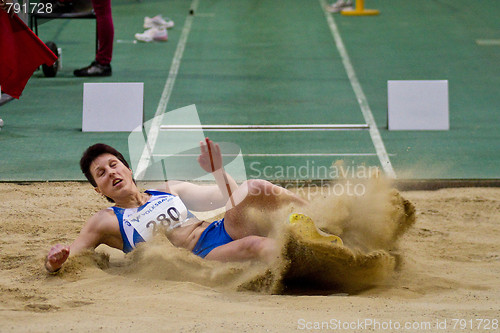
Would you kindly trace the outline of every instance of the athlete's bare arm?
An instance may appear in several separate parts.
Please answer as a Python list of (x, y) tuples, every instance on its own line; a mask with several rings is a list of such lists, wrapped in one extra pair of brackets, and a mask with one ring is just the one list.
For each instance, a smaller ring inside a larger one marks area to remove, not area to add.
[(198, 160), (200, 167), (208, 173), (212, 173), (216, 181), (216, 185), (200, 185), (186, 182), (168, 181), (166, 185), (168, 192), (179, 196), (188, 209), (196, 211), (207, 211), (217, 209), (225, 206), (229, 199), (230, 194), (234, 193), (237, 189), (238, 185), (231, 176), (226, 173), (223, 167), (222, 156), (219, 145), (207, 138), (206, 141), (200, 142), (200, 148), (201, 152)]
[(64, 263), (68, 258), (70, 254), (74, 255), (88, 249), (93, 249), (102, 243), (115, 248), (122, 249), (123, 245), (117, 219), (112, 211), (106, 209), (97, 213), (88, 220), (73, 243), (68, 246), (57, 244), (51, 248), (46, 258), (45, 267), (49, 272), (54, 272), (60, 269)]

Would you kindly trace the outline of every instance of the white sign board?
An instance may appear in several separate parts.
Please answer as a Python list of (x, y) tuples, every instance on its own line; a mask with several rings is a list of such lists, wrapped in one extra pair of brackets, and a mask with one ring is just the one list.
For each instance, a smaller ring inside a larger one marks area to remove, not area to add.
[(82, 132), (130, 132), (141, 126), (143, 122), (144, 88), (144, 83), (84, 83), (83, 94), (83, 105)]
[(399, 80), (397, 81), (388, 81), (388, 126), (389, 130), (449, 130), (449, 109), (448, 86), (448, 80), (403, 81)]

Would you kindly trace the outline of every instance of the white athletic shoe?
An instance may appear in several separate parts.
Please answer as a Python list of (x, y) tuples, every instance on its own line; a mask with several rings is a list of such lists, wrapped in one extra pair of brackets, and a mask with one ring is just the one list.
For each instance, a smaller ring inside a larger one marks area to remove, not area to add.
[(151, 18), (149, 17), (145, 17), (144, 20), (144, 28), (147, 29), (155, 27), (159, 28), (163, 28), (165, 29), (174, 27), (174, 23), (171, 19), (167, 18), (164, 19), (160, 14)]
[(353, 1), (351, 0), (338, 0), (338, 1), (328, 6), (326, 6), (325, 10), (331, 13), (337, 13), (345, 9), (353, 9)]
[(135, 34), (135, 38), (139, 41), (143, 42), (162, 41), (167, 41), (168, 39), (168, 34), (166, 29), (164, 28), (158, 28), (154, 27), (147, 30), (143, 33), (137, 33)]

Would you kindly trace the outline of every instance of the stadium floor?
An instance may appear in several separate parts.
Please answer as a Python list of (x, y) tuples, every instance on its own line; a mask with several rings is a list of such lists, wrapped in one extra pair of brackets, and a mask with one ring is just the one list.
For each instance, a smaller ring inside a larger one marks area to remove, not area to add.
[[(214, 140), (234, 143), (239, 146), (244, 157), (248, 177), (275, 180), (328, 178), (332, 175), (318, 172), (339, 159), (347, 166), (378, 166), (387, 171), (376, 145), (382, 142), (389, 162), (397, 178), (407, 180), (500, 180), (500, 94), (500, 49), (498, 45), (500, 26), (497, 15), (500, 11), (500, 1), (484, 0), (470, 5), (470, 1), (460, 0), (391, 1), (387, 0), (366, 1), (366, 6), (380, 9), (381, 15), (372, 17), (348, 17), (323, 12), (322, 1), (287, 1), (257, 0), (227, 1), (205, 0), (201, 1), (113, 0), (115, 39), (111, 78), (73, 78), (73, 69), (88, 65), (94, 56), (95, 24), (92, 20), (53, 20), (40, 25), (40, 38), (44, 41), (54, 40), (62, 50), (63, 67), (54, 78), (45, 78), (40, 71), (34, 72), (19, 101), (12, 101), (0, 107), (0, 116), (5, 124), (0, 133), (0, 181), (37, 181), (84, 180), (77, 164), (82, 152), (90, 143), (103, 142), (114, 146), (128, 156), (128, 132), (82, 133), (83, 82), (144, 82), (144, 120), (150, 120), (160, 111), (165, 113), (195, 103), (202, 124), (366, 124), (359, 97), (353, 88), (353, 73), (359, 85), (380, 136), (379, 143), (369, 130), (306, 132), (206, 132)], [(388, 131), (387, 126), (387, 80), (449, 80), (450, 131)], [(175, 27), (169, 30), (169, 42), (134, 43), (134, 33), (143, 31), (143, 18), (161, 13), (175, 21)], [(336, 26), (353, 71), (346, 70), (345, 59), (335, 41), (331, 21)], [(167, 82), (173, 86), (167, 101), (163, 94)], [(294, 169), (307, 171), (301, 174), (283, 172)], [(171, 72), (173, 63), (179, 66), (174, 77)], [(194, 6), (196, 10), (192, 17), (188, 12)], [(185, 47), (179, 58), (179, 47)]]

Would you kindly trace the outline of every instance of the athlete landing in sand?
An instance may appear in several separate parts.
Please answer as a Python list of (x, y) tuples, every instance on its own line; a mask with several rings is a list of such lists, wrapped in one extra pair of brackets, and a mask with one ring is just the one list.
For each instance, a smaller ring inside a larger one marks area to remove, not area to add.
[[(116, 204), (112, 207), (101, 210), (88, 220), (73, 243), (68, 246), (57, 244), (51, 248), (46, 258), (45, 267), (50, 273), (60, 269), (70, 254), (76, 254), (87, 249), (93, 249), (102, 244), (128, 252), (134, 249), (137, 244), (152, 239), (155, 231), (160, 227), (164, 228), (166, 236), (174, 246), (185, 248), (206, 259), (225, 261), (260, 260), (271, 262), (277, 255), (277, 245), (275, 240), (271, 238), (253, 222), (245, 218), (244, 210), (249, 207), (270, 208), (277, 209), (283, 205), (293, 204), (304, 205), (308, 202), (285, 189), (264, 180), (248, 180), (239, 186), (224, 170), (219, 146), (208, 139), (200, 143), (201, 151), (198, 161), (202, 169), (213, 174), (217, 185), (206, 186), (185, 182), (167, 181), (162, 188), (152, 191), (140, 192), (133, 179), (132, 172), (123, 156), (111, 146), (96, 143), (85, 151), (80, 162), (81, 169), (96, 191)], [(199, 220), (188, 210), (199, 211), (209, 211), (225, 206), (226, 213), (223, 219), (211, 223)]]

